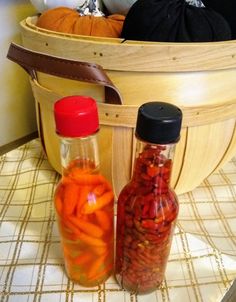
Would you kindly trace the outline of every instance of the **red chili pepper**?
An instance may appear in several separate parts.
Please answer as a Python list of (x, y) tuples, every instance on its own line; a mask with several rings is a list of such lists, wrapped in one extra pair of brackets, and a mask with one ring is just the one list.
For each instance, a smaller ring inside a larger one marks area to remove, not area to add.
[(149, 219), (144, 219), (146, 220), (142, 220), (141, 225), (142, 227), (146, 229), (150, 229), (155, 230), (156, 228), (156, 224), (153, 220)]
[(153, 199), (150, 203), (149, 210), (149, 217), (152, 219), (156, 217), (157, 213), (157, 202), (154, 200)]
[(142, 213), (142, 218), (148, 218), (149, 216), (150, 207), (149, 204), (147, 204), (143, 206)]
[(157, 166), (155, 166), (151, 165), (147, 167), (147, 174), (151, 177), (153, 177), (160, 173), (160, 168)]

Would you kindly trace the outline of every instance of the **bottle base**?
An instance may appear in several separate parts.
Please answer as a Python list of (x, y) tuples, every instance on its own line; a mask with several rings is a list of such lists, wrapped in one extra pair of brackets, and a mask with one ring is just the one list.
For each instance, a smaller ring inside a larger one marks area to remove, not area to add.
[(79, 277), (77, 273), (76, 275), (70, 273), (66, 271), (65, 271), (67, 276), (72, 282), (81, 286), (89, 288), (98, 286), (102, 284), (112, 275), (112, 271), (107, 272), (107, 273), (102, 275), (102, 276), (95, 278), (96, 277), (88, 279), (87, 276), (79, 274)]
[(107, 276), (107, 277), (100, 280), (96, 280), (92, 282), (88, 282), (80, 280), (75, 279), (67, 275), (68, 278), (74, 283), (81, 286), (89, 288), (95, 287), (100, 285), (104, 283), (110, 276)]
[(117, 282), (123, 290), (125, 290), (133, 294), (144, 295), (149, 294), (157, 290), (161, 287), (162, 283), (163, 282), (159, 282), (153, 286), (149, 286), (146, 284), (129, 284), (124, 282), (121, 277), (117, 276), (115, 276), (115, 278)]

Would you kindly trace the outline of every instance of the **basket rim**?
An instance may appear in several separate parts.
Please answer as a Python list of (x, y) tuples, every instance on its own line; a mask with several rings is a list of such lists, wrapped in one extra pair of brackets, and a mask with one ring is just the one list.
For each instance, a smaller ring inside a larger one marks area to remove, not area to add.
[(166, 45), (176, 47), (190, 47), (194, 46), (201, 47), (209, 46), (210, 47), (216, 47), (234, 44), (236, 45), (236, 40), (217, 41), (209, 42), (159, 42), (131, 40), (126, 40), (122, 38), (116, 38), (104, 37), (92, 36), (82, 35), (67, 33), (59, 32), (38, 27), (36, 24), (38, 17), (37, 15), (33, 16), (30, 16), (21, 21), (22, 22), (33, 29), (43, 33), (44, 32), (49, 34), (53, 34), (53, 35), (75, 39), (89, 40), (91, 42), (103, 42), (114, 44), (115, 43), (126, 45), (140, 45), (158, 47), (156, 46)]
[[(193, 42), (188, 43), (162, 42), (152, 42), (130, 41), (118, 38), (112, 38), (85, 36), (58, 32), (40, 28), (36, 26), (37, 16), (30, 16), (20, 22), (23, 37), (29, 34), (42, 36), (44, 40), (44, 44), (51, 45), (58, 39), (63, 43), (68, 42), (68, 37), (74, 46), (86, 48), (86, 51), (93, 51), (94, 55), (94, 62), (100, 56), (99, 60), (102, 60), (102, 66), (107, 69), (122, 71), (153, 72), (176, 72), (199, 71), (209, 71), (231, 69), (236, 68), (236, 40), (197, 43)], [(142, 62), (138, 62), (140, 57)], [(54, 54), (56, 50), (53, 48)]]

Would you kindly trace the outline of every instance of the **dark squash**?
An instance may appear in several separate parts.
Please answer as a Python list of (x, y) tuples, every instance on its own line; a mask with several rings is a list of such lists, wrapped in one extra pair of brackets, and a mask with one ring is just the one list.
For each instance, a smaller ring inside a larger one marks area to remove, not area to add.
[(217, 12), (221, 14), (228, 22), (231, 27), (232, 35), (232, 39), (236, 39), (236, 0), (202, 0), (205, 6), (213, 9)]
[(184, 0), (138, 0), (130, 9), (125, 20), (121, 37), (127, 39), (132, 40), (151, 41), (174, 42), (201, 42), (222, 41), (231, 39), (231, 29), (224, 17), (212, 9), (203, 7), (197, 7), (189, 4)]

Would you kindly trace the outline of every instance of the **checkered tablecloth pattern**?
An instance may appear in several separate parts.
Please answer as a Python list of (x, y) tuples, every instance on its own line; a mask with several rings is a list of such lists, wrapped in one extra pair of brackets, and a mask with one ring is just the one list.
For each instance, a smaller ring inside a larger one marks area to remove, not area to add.
[(112, 276), (105, 284), (92, 288), (85, 288), (71, 282), (65, 275), (59, 237), (52, 200), (55, 186), (59, 179), (59, 175), (52, 169), (42, 151), (40, 141), (36, 139), (2, 156), (0, 160), (0, 302), (111, 302), (203, 302), (219, 302), (236, 275), (236, 158), (234, 158), (219, 171), (208, 178), (197, 188), (191, 192), (179, 196), (180, 208), (179, 220), (174, 237), (166, 273), (166, 278), (161, 288), (148, 295), (136, 295), (123, 291)]

